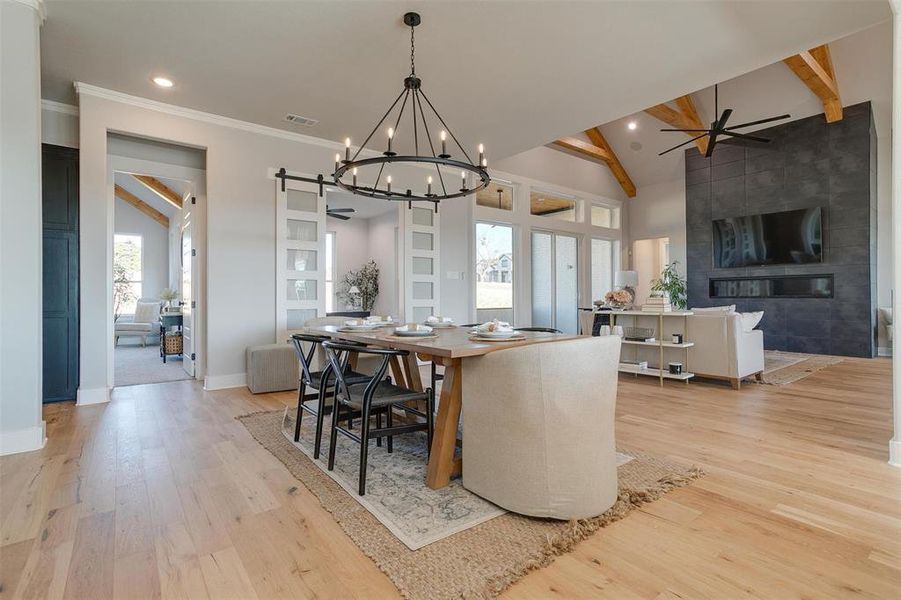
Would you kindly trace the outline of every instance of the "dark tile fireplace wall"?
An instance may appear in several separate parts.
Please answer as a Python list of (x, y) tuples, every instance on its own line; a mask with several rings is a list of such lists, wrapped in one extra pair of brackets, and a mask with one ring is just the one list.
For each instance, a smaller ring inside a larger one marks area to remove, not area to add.
[[(843, 120), (827, 125), (822, 114), (759, 131), (773, 142), (766, 146), (747, 147), (720, 143), (709, 160), (693, 149), (686, 152), (686, 198), (688, 298), (690, 307), (736, 304), (739, 311), (765, 311), (761, 325), (767, 349), (864, 357), (875, 356), (876, 196), (876, 139), (869, 102), (845, 108)], [(717, 269), (713, 266), (712, 221), (717, 219), (813, 207), (823, 206), (824, 262), (819, 264)], [(827, 274), (834, 276), (834, 298), (787, 298), (781, 299), (709, 298), (710, 278)]]

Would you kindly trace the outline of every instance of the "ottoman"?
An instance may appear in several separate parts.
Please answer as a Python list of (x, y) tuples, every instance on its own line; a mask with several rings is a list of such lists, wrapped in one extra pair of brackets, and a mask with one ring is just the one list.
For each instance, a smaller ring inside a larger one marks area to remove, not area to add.
[(299, 363), (292, 346), (288, 344), (272, 344), (248, 347), (246, 351), (246, 384), (253, 394), (297, 389), (299, 377)]

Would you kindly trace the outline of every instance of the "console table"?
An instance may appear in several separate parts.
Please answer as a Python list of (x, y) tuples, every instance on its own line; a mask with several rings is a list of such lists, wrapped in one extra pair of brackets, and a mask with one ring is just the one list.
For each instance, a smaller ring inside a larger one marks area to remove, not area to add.
[(178, 331), (182, 331), (183, 321), (183, 315), (180, 313), (162, 313), (160, 316), (160, 355), (164, 363), (166, 363), (167, 356), (177, 355), (181, 355), (181, 352), (166, 352), (165, 343), (165, 336), (167, 331), (173, 327), (177, 327)]
[[(687, 317), (694, 314), (690, 311), (650, 312), (638, 310), (626, 310), (622, 311), (604, 311), (604, 314), (610, 315), (611, 327), (615, 326), (621, 317), (631, 318), (636, 327), (640, 318), (653, 319), (657, 322), (656, 335), (656, 340), (648, 342), (622, 339), (622, 344), (639, 347), (656, 347), (659, 351), (659, 360), (657, 368), (640, 368), (636, 365), (621, 362), (619, 366), (619, 372), (658, 377), (660, 386), (664, 386), (664, 379), (670, 379), (683, 381), (687, 384), (694, 374), (688, 371), (687, 350), (695, 344), (685, 340), (684, 335), (687, 330)], [(670, 374), (664, 362), (664, 349), (678, 349), (682, 351), (683, 357), (682, 361), (683, 369), (681, 374)], [(670, 331), (665, 334), (664, 329), (665, 319), (682, 319), (681, 333), (683, 334), (683, 342), (679, 344), (665, 340), (666, 336), (680, 331)]]

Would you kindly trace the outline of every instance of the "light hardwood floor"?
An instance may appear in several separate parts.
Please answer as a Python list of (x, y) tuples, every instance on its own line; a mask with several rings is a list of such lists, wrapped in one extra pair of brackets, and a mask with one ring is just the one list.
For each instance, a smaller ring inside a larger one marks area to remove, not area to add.
[[(604, 529), (547, 568), (531, 573), (507, 592), (507, 597), (638, 598), (847, 598), (898, 598), (901, 580), (901, 471), (886, 464), (891, 429), (889, 360), (847, 360), (788, 387), (748, 385), (736, 392), (722, 385), (668, 383), (662, 391), (651, 379), (621, 378), (616, 436), (619, 445), (702, 466), (709, 475)], [(45, 408), (49, 440), (45, 450), (0, 458), (0, 591), (3, 598), (165, 598), (396, 597), (390, 581), (358, 550), (312, 496), (233, 419), (237, 415), (280, 407), (294, 398), (290, 393), (253, 396), (243, 389), (206, 393), (195, 383), (179, 382), (116, 389), (111, 404), (76, 408), (68, 403)]]

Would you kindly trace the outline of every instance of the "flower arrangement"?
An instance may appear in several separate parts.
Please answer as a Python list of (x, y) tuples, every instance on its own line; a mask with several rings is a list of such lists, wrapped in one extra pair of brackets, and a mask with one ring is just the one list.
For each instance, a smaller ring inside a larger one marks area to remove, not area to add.
[(616, 308), (624, 308), (630, 305), (634, 302), (634, 295), (627, 289), (620, 289), (618, 290), (614, 290), (606, 293), (605, 298), (607, 305)]
[[(362, 310), (372, 310), (379, 291), (379, 266), (371, 259), (358, 270), (346, 272), (342, 284), (342, 289), (337, 293), (338, 297), (347, 303), (355, 306), (359, 303)], [(357, 288), (353, 293), (351, 288)]]

